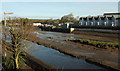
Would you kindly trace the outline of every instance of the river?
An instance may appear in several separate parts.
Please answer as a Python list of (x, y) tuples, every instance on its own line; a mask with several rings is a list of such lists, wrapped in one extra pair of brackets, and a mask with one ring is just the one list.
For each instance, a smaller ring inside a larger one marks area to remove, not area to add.
[[(45, 47), (46, 46), (39, 45), (35, 43), (31, 42), (28, 42), (32, 45), (30, 47), (29, 49), (32, 49), (33, 51), (28, 53), (30, 53), (30, 54), (43, 61), (59, 69), (63, 69), (61, 68), (66, 69), (105, 69), (105, 68), (98, 66), (97, 65), (86, 62), (84, 59), (79, 59), (65, 54), (53, 49)], [(32, 47), (33, 47), (35, 48), (30, 48)]]
[[(102, 69), (106, 70), (106, 68), (99, 66), (95, 64), (90, 63), (83, 59), (79, 59), (68, 55), (60, 52), (51, 48), (50, 48), (40, 45), (37, 44), (29, 41), (25, 41), (28, 42), (30, 44), (29, 49), (33, 50), (30, 52), (28, 52), (28, 53), (37, 58), (43, 61), (44, 62), (49, 64), (59, 69)], [(60, 41), (64, 42), (60, 44), (66, 44), (63, 40), (68, 38), (75, 39), (74, 34), (67, 34), (52, 32), (47, 32), (41, 31), (39, 32), (35, 32), (37, 33), (37, 37), (41, 38), (45, 40), (52, 40), (58, 42), (62, 42)], [(55, 39), (51, 39), (45, 38), (49, 36), (56, 38)], [(62, 38), (57, 38), (60, 36)]]

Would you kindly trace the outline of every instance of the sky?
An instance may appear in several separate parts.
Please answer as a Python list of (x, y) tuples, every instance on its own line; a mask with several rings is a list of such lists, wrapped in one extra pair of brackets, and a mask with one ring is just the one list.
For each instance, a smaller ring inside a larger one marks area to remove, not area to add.
[(92, 16), (103, 15), (105, 13), (111, 13), (118, 12), (118, 2), (14, 2), (15, 1), (11, 2), (9, 2), (6, 0), (6, 2), (2, 2), (2, 12), (11, 12), (15, 13), (12, 15), (8, 15), (10, 16), (25, 17), (35, 19), (59, 19), (63, 16), (71, 13), (76, 17), (77, 16), (87, 16), (91, 15)]
[(116, 2), (120, 1), (120, 0), (2, 0), (2, 2)]

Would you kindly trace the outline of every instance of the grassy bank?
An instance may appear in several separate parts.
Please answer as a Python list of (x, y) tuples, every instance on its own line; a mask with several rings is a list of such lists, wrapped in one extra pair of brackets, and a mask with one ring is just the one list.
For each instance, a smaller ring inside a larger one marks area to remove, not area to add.
[[(27, 70), (27, 69), (33, 71), (38, 71), (36, 70), (43, 71), (57, 71), (57, 68), (54, 67), (42, 61), (31, 55), (25, 51), (24, 50), (25, 55), (22, 55), (25, 60), (24, 64), (26, 64), (22, 66), (21, 65), (20, 70)], [(6, 51), (8, 53), (6, 54), (10, 54), (8, 55), (7, 55), (6, 59), (4, 55), (2, 56), (3, 60), (3, 64), (4, 70), (2, 71), (9, 70), (14, 70), (12, 69), (8, 69), (6, 65), (4, 63), (9, 60), (10, 59), (8, 59), (11, 54), (11, 51), (8, 47)], [(9, 47), (13, 47), (12, 46), (10, 43), (6, 42), (3, 40), (2, 41), (3, 48), (5, 44), (7, 46)], [(2, 51), (4, 54), (5, 50), (4, 47)], [(27, 67), (24, 66), (27, 65)], [(26, 69), (24, 69), (24, 68), (25, 68)], [(60, 70), (59, 69), (59, 71), (60, 71)]]
[(80, 42), (78, 43), (90, 45), (100, 48), (105, 48), (103, 49), (112, 48), (112, 49), (119, 48), (120, 47), (119, 43), (113, 43), (109, 42), (97, 41), (86, 39), (78, 39), (74, 40), (70, 40), (74, 42)]

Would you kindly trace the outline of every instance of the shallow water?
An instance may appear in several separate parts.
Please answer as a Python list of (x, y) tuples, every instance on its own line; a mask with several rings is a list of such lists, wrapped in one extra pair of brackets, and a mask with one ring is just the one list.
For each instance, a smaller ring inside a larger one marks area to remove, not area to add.
[[(73, 57), (70, 56), (59, 52), (59, 51), (49, 48), (45, 47), (46, 46), (39, 45), (35, 43), (29, 42), (30, 45), (30, 49), (34, 50), (31, 52), (29, 52), (30, 54), (39, 59), (45, 62), (46, 63), (47, 63), (59, 69), (63, 69), (61, 68), (66, 69), (105, 69), (105, 68), (98, 66), (97, 66), (94, 64), (89, 63), (84, 60), (85, 59), (80, 59)], [(39, 37), (41, 37), (40, 35)], [(28, 42), (27, 40), (26, 42)], [(35, 48), (32, 48), (33, 47)]]
[(46, 46), (39, 45), (35, 43), (30, 42), (32, 46), (30, 47), (34, 47), (33, 51), (28, 53), (30, 53), (30, 54), (43, 61), (53, 66), (58, 68), (59, 69), (63, 69), (61, 68), (66, 69), (104, 69), (104, 68), (97, 66), (93, 64), (91, 64), (87, 62), (83, 59), (79, 59), (65, 54), (59, 52), (59, 51), (49, 48), (45, 47)]

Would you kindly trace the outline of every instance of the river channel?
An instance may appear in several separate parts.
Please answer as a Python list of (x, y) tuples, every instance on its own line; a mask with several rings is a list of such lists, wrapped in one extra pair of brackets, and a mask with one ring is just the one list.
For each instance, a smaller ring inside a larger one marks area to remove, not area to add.
[(105, 69), (105, 68), (98, 66), (94, 64), (92, 64), (88, 62), (83, 59), (79, 59), (65, 54), (53, 49), (45, 47), (46, 46), (39, 45), (35, 43), (31, 42), (29, 42), (31, 45), (29, 49), (33, 49), (31, 50), (33, 51), (28, 53), (31, 54), (33, 56), (34, 56), (39, 59), (55, 67), (59, 69)]

